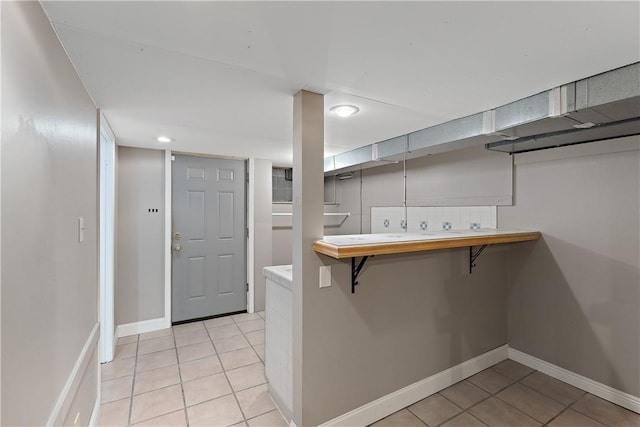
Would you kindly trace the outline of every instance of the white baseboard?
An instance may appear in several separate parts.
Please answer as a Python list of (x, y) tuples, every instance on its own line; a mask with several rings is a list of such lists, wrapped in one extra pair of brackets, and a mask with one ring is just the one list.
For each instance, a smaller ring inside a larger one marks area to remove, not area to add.
[(424, 379), (366, 404), (347, 413), (323, 423), (320, 427), (331, 426), (363, 426), (368, 425), (404, 408), (477, 373), (492, 366), (497, 363), (508, 358), (508, 346), (504, 345), (495, 349)]
[(587, 392), (635, 412), (640, 414), (640, 397), (634, 396), (565, 369), (512, 348), (509, 348), (508, 357), (513, 360), (545, 374), (574, 386)]
[(69, 376), (62, 391), (59, 396), (46, 424), (47, 426), (62, 425), (80, 385), (80, 384), (88, 365), (97, 349), (99, 338), (99, 323), (96, 322), (89, 335)]
[(99, 394), (96, 400), (88, 425), (88, 427), (97, 427), (100, 419), (101, 409), (101, 399)]
[(164, 318), (159, 318), (142, 321), (119, 325), (116, 328), (116, 337), (122, 337), (165, 329), (172, 325), (167, 325), (168, 321)]

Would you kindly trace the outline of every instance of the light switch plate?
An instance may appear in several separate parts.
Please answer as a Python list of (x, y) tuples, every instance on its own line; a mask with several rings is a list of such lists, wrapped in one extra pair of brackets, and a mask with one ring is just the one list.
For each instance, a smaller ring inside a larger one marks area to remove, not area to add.
[(320, 266), (319, 273), (319, 286), (320, 288), (329, 287), (331, 286), (331, 266)]
[(83, 217), (79, 217), (78, 220), (78, 239), (81, 244), (84, 240), (84, 233), (86, 228), (84, 223), (84, 219)]

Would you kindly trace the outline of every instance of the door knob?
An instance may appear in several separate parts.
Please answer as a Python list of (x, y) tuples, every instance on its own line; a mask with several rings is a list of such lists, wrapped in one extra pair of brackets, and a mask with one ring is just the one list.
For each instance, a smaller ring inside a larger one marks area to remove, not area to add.
[(179, 251), (181, 250), (181, 246), (178, 244), (176, 245), (175, 246), (175, 251)]

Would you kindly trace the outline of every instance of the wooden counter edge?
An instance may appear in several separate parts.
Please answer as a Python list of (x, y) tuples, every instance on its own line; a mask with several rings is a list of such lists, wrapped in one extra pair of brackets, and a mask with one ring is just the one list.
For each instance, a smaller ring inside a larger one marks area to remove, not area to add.
[(384, 243), (346, 246), (339, 246), (321, 241), (316, 241), (313, 246), (314, 250), (319, 253), (338, 259), (374, 255), (394, 254), (433, 250), (484, 245), (511, 243), (536, 240), (540, 238), (541, 232), (521, 232), (517, 233), (483, 236), (477, 236), (428, 240), (405, 242)]

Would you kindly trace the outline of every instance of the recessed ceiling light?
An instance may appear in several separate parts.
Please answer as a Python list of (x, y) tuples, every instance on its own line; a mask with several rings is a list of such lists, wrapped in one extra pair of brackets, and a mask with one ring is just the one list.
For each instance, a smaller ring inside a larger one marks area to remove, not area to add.
[(330, 107), (330, 111), (334, 113), (340, 117), (348, 117), (353, 115), (359, 112), (359, 108), (355, 106), (351, 105), (338, 105), (331, 108)]
[(159, 136), (157, 139), (158, 142), (164, 143), (168, 143), (173, 141), (174, 140), (170, 138), (165, 136)]

